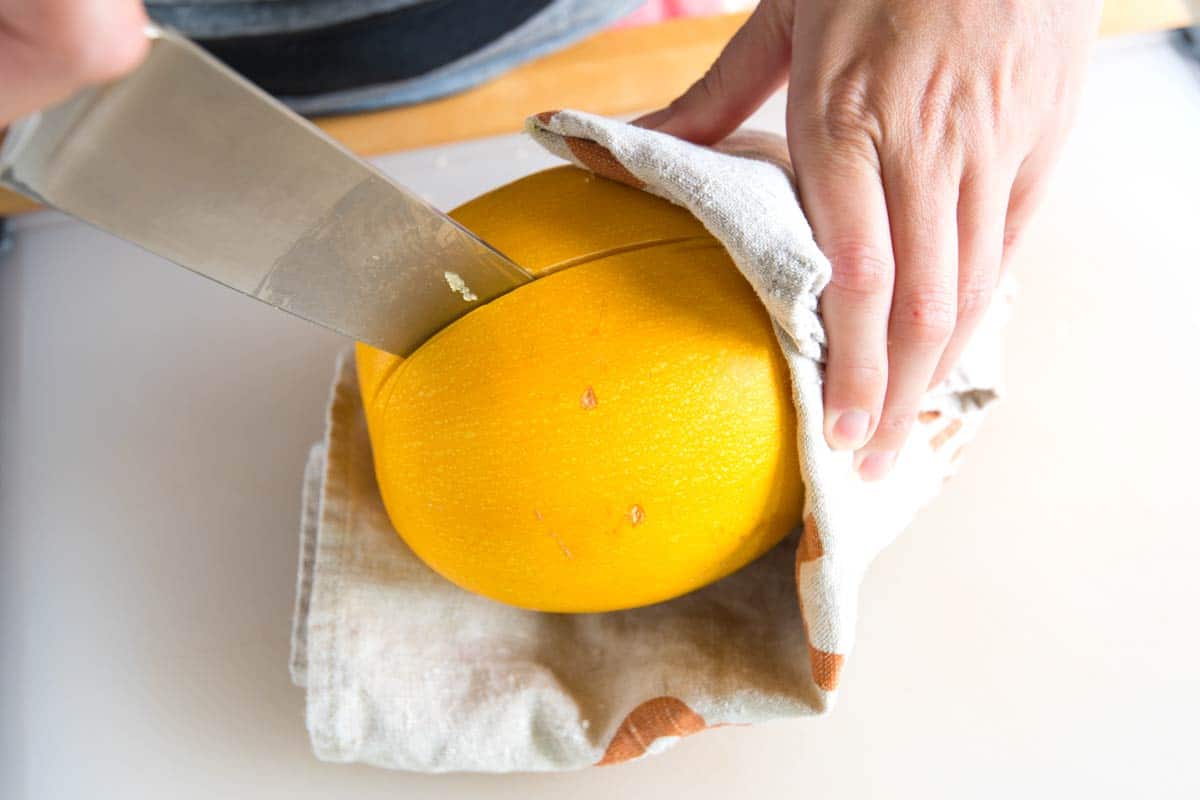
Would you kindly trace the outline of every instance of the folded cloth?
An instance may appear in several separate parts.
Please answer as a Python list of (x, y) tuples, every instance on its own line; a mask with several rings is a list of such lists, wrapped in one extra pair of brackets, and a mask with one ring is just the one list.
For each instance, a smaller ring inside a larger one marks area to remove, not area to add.
[(557, 615), (510, 608), (464, 591), (437, 576), (394, 534), (379, 497), (352, 360), (342, 358), (332, 392), (326, 437), (312, 452), (306, 474), (300, 575), (293, 638), (292, 673), (296, 682), (307, 687), (307, 719), (314, 750), (323, 759), (427, 771), (557, 770), (627, 761), (708, 727), (822, 713), (829, 708), (853, 640), (858, 588), (867, 566), (939, 489), (997, 393), (1000, 330), (1008, 303), (994, 304), (953, 373), (926, 396), (916, 429), (887, 480), (867, 484), (856, 477), (849, 454), (831, 452), (823, 438), (821, 378), (825, 339), (816, 301), (831, 272), (798, 205), (782, 139), (741, 132), (712, 150), (588, 113), (548, 112), (530, 120), (529, 131), (545, 148), (598, 174), (653, 192), (691, 210), (722, 243), (769, 311), (792, 375), (805, 499), (802, 529), (746, 568), (697, 592), (651, 607), (601, 614)]

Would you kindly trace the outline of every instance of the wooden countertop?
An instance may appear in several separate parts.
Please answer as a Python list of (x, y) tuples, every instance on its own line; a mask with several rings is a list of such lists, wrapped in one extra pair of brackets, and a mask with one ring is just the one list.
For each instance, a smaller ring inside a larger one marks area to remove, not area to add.
[[(501, 77), (466, 92), (419, 105), (352, 115), (325, 117), (316, 121), (319, 126), (362, 156), (379, 154), (519, 131), (526, 116), (546, 109), (566, 107), (613, 115), (652, 109), (671, 101), (702, 73), (745, 19), (745, 13), (673, 21), (647, 26), (604, 31), (572, 47), (517, 67)], [(1191, 19), (1183, 0), (1111, 0), (1104, 5), (1100, 35), (1109, 36), (1187, 26)], [(0, 216), (32, 210), (35, 204), (0, 189)]]

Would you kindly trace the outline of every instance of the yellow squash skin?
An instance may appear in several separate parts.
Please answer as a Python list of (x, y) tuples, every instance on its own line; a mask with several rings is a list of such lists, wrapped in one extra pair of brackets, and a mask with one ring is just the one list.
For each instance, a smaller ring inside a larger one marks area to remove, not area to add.
[(541, 278), (468, 314), (438, 334), (405, 360), (359, 344), (358, 369), (379, 485), (391, 522), (410, 547), (434, 570), (465, 589), (519, 607), (556, 612), (595, 612), (642, 606), (679, 596), (731, 573), (767, 551), (799, 522), (802, 498), (789, 379), (767, 315), (722, 248), (689, 213), (655, 197), (567, 166), (529, 176), (466, 204), (452, 215)]

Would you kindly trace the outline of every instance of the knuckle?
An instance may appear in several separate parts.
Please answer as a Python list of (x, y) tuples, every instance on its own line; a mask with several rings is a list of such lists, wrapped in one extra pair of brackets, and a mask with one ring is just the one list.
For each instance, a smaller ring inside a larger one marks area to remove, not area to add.
[(1007, 225), (1004, 231), (1003, 242), (1003, 248), (1007, 250), (1015, 246), (1021, 236), (1021, 230), (1020, 226), (1014, 225)]
[(950, 68), (941, 64), (921, 92), (917, 106), (921, 130), (930, 136), (951, 133), (957, 121), (957, 114), (964, 100), (955, 80), (950, 75)]
[(711, 65), (697, 84), (698, 91), (706, 100), (715, 100), (726, 96), (727, 81), (725, 75), (725, 69), (722, 61), (718, 60)]
[(1008, 111), (1012, 96), (1015, 91), (1018, 79), (1016, 72), (1018, 68), (1019, 61), (1015, 59), (1004, 59), (988, 73), (988, 91), (986, 107), (989, 116), (988, 122), (994, 127), (1007, 123), (1009, 115)]
[(792, 33), (795, 5), (791, 0), (766, 0), (757, 7), (756, 12), (760, 12), (766, 15), (765, 20), (768, 31), (774, 35), (778, 41), (787, 41)]
[(711, 107), (724, 98), (725, 81), (720, 60), (711, 65), (701, 78), (695, 81), (685, 92), (670, 103), (669, 108), (675, 117), (698, 119), (709, 116)]
[(894, 268), (891, 259), (882, 254), (878, 248), (856, 242), (835, 244), (829, 248), (829, 256), (832, 266), (831, 284), (836, 290), (858, 297), (871, 296), (889, 292), (893, 281)]
[(899, 300), (893, 313), (893, 337), (904, 343), (919, 345), (940, 345), (948, 341), (954, 329), (958, 313), (956, 301), (951, 294), (941, 289), (920, 289)]
[(973, 90), (957, 77), (949, 64), (942, 64), (936, 68), (932, 76), (916, 97), (914, 102), (915, 114), (914, 127), (910, 145), (937, 175), (952, 176), (960, 170), (964, 150), (977, 148), (988, 139), (977, 134), (994, 127), (983, 119), (989, 112), (982, 110)]
[(851, 394), (858, 398), (867, 400), (866, 405), (871, 406), (881, 398), (886, 388), (887, 374), (885, 367), (878, 362), (859, 360), (850, 361), (843, 359), (831, 358), (829, 381), (840, 394)]
[(977, 285), (970, 285), (960, 288), (958, 296), (957, 314), (958, 322), (977, 320), (989, 307), (993, 293), (990, 286), (985, 285), (981, 282)]
[(902, 442), (916, 421), (916, 412), (910, 409), (890, 409), (885, 411), (876, 430), (876, 439), (885, 442)]
[(832, 79), (827, 88), (822, 118), (825, 137), (834, 142), (862, 140), (878, 141), (879, 121), (872, 108), (866, 71), (857, 67), (851, 67)]

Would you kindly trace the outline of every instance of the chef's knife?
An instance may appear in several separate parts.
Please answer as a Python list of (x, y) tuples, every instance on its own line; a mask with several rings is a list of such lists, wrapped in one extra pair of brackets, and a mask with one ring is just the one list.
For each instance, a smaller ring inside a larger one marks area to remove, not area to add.
[(152, 26), (150, 55), (134, 72), (116, 82), (82, 91), (62, 104), (13, 123), (0, 150), (0, 183), (266, 303), (391, 352), (406, 355), (447, 324), (480, 305), (532, 279), (527, 272), (436, 209), (365, 162), (181, 36)]

